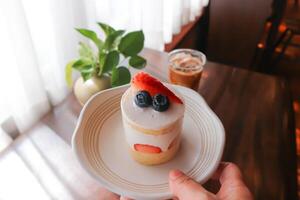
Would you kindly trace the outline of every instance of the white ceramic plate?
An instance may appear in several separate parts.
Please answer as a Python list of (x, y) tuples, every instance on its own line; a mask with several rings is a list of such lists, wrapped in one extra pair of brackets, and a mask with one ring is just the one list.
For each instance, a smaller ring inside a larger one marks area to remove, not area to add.
[(124, 133), (120, 108), (120, 100), (123, 93), (130, 86), (127, 85), (101, 92), (92, 97), (85, 105), (82, 110), (73, 137), (72, 146), (77, 157), (83, 168), (101, 184), (109, 190), (120, 195), (140, 200), (165, 199), (171, 198), (168, 185), (168, 174), (171, 169), (180, 169), (199, 182), (203, 183), (208, 180), (219, 164), (223, 151), (225, 139), (225, 135), (223, 126), (219, 119), (212, 111), (201, 96), (192, 90), (181, 86), (173, 86), (184, 97), (186, 105), (186, 110), (184, 120), (181, 145), (179, 152), (174, 159), (164, 164), (155, 166), (145, 166), (138, 163), (133, 160), (128, 153)]

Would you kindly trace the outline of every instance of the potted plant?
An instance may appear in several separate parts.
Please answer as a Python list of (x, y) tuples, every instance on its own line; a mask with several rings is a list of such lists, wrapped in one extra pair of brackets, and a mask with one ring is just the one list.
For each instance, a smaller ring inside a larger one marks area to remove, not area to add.
[(81, 76), (75, 83), (74, 88), (75, 96), (82, 105), (94, 94), (102, 90), (112, 87), (114, 87), (126, 84), (130, 82), (131, 76), (128, 67), (124, 66), (126, 61), (128, 61), (129, 66), (139, 69), (145, 68), (146, 60), (137, 54), (144, 48), (144, 36), (143, 31), (136, 31), (127, 33), (123, 30), (116, 30), (112, 27), (103, 23), (97, 23), (105, 34), (105, 39), (101, 40), (94, 31), (86, 29), (76, 28), (77, 31), (82, 35), (90, 39), (95, 46), (95, 50), (88, 44), (79, 41), (79, 58), (71, 61), (66, 65), (65, 76), (68, 86), (73, 86), (72, 75), (72, 70), (74, 69), (80, 72)]

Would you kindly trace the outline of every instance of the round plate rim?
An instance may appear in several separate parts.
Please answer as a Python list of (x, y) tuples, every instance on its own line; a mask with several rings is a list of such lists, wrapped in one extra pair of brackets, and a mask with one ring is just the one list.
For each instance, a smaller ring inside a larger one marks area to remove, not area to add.
[[(124, 195), (125, 196), (133, 197), (136, 199), (147, 199), (151, 200), (156, 199), (162, 199), (160, 198), (167, 199), (172, 197), (170, 192), (153, 193), (146, 197), (145, 195), (130, 191), (125, 191), (115, 186), (107, 181), (103, 178), (100, 178), (93, 173), (81, 157), (81, 153), (76, 144), (77, 134), (79, 128), (80, 128), (82, 120), (84, 116), (85, 111), (93, 101), (104, 93), (108, 93), (115, 90), (120, 90), (130, 87), (130, 83), (125, 85), (101, 91), (95, 94), (86, 102), (81, 111), (75, 128), (73, 134), (71, 142), (72, 148), (76, 158), (85, 171), (102, 185), (110, 190), (115, 193)], [(182, 86), (176, 85), (172, 85), (175, 89), (186, 90), (198, 96), (202, 103), (206, 108), (209, 114), (213, 115), (214, 119), (219, 126), (221, 132), (220, 137), (221, 135), (220, 142), (220, 151), (218, 152), (218, 156), (215, 162), (211, 166), (207, 175), (201, 182), (201, 184), (205, 183), (212, 175), (216, 170), (221, 160), (223, 154), (225, 143), (226, 138), (225, 137), (225, 130), (223, 125), (221, 121), (215, 113), (211, 109), (207, 104), (203, 97), (200, 94), (193, 90)], [(164, 83), (167, 85), (171, 85), (170, 83)], [(199, 182), (199, 181), (196, 177), (196, 181)]]

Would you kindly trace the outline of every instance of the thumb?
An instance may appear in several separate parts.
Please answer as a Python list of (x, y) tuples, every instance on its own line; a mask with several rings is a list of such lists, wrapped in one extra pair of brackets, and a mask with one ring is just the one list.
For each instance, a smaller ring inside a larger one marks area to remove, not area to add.
[(170, 189), (172, 194), (181, 200), (187, 200), (185, 199), (191, 200), (206, 199), (211, 200), (215, 199), (215, 195), (211, 193), (206, 190), (198, 183), (194, 181), (194, 180), (187, 176), (182, 172), (178, 170), (172, 170), (169, 174), (169, 183)]
[(121, 195), (120, 200), (132, 200), (132, 199), (125, 197), (122, 196)]

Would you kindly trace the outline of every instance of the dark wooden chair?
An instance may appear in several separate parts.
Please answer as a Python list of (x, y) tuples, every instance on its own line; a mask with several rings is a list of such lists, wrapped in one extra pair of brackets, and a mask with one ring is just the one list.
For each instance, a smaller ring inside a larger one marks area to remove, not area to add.
[(270, 73), (274, 70), (274, 66), (279, 62), (283, 55), (286, 48), (282, 48), (282, 52), (276, 53), (276, 50), (281, 43), (284, 42), (284, 45), (287, 45), (291, 39), (292, 32), (287, 29), (282, 33), (280, 33), (279, 28), (282, 22), (287, 3), (287, 0), (274, 0), (272, 4), (272, 13), (266, 21), (264, 32), (259, 42), (257, 43), (255, 53), (251, 62), (250, 68), (254, 70), (266, 73)]
[[(288, 47), (291, 46), (298, 48), (300, 48), (300, 44), (294, 41), (295, 36), (300, 35), (300, 18), (295, 18), (295, 14), (291, 17), (287, 16), (283, 16), (285, 10), (286, 4), (280, 5), (275, 8), (275, 14), (269, 18), (267, 23), (272, 25), (271, 27), (267, 26), (267, 38), (262, 40), (257, 46), (256, 52), (251, 65), (252, 68), (258, 71), (269, 73), (276, 71), (277, 66), (283, 57)], [(299, 12), (300, 8), (297, 8)]]
[[(287, 27), (293, 34), (292, 38), (293, 37), (294, 37), (298, 35), (300, 35), (300, 19), (286, 19), (285, 22)], [(288, 45), (294, 46), (295, 47), (300, 48), (300, 43), (296, 42), (293, 40), (292, 39)], [(300, 9), (299, 7), (299, 11), (300, 13)]]
[[(267, 47), (265, 42), (261, 43), (258, 44), (251, 64), (251, 69), (262, 72), (270, 73), (274, 72), (286, 51), (287, 47), (291, 44), (292, 39), (295, 34), (294, 33), (292, 29), (286, 28), (283, 32), (279, 34), (275, 41), (268, 47)], [(267, 53), (268, 57), (265, 57)]]

